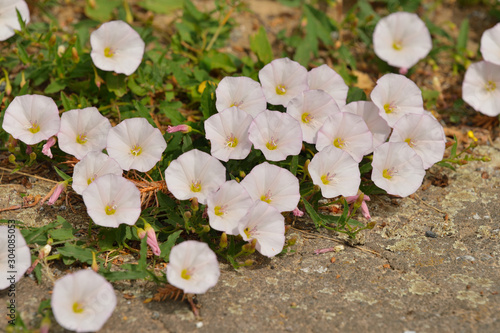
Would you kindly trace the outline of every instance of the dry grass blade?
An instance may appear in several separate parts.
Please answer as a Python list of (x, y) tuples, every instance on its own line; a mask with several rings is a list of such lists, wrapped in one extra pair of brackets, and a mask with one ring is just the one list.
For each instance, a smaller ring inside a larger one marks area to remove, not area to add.
[(171, 285), (167, 285), (164, 287), (159, 287), (156, 294), (153, 296), (152, 300), (158, 302), (166, 300), (167, 298), (176, 300), (177, 301), (181, 294), (182, 296), (181, 301), (183, 301), (184, 300), (186, 296), (181, 289), (179, 289)]

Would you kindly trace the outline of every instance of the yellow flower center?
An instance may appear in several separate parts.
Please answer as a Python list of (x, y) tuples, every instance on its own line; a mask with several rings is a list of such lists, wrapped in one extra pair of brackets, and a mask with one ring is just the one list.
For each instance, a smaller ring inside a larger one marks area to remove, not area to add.
[(87, 184), (89, 185), (95, 180), (95, 176), (93, 177), (92, 177), (87, 180)]
[(321, 176), (321, 178), (320, 178), (323, 184), (326, 185), (330, 184), (330, 183), (333, 179), (335, 175), (336, 174), (330, 174), (328, 171), (327, 173)]
[(286, 87), (283, 85), (277, 85), (276, 88), (276, 94), (281, 95), (287, 94), (286, 93)]
[(344, 148), (345, 144), (345, 140), (341, 138), (336, 138), (333, 143), (335, 147), (339, 148), (340, 149)]
[(108, 204), (105, 208), (106, 215), (111, 215), (115, 214), (116, 210), (116, 205), (111, 206)]
[(132, 147), (131, 151), (130, 151), (132, 155), (137, 156), (139, 156), (142, 152), (142, 147), (141, 147), (137, 145), (136, 145)]
[(216, 206), (214, 209), (214, 211), (215, 215), (220, 216), (224, 215), (225, 213), (223, 207), (219, 206)]
[(191, 275), (189, 271), (187, 270), (189, 269), (183, 269), (181, 273), (181, 277), (186, 280), (189, 280), (191, 277)]
[(405, 141), (409, 146), (413, 148), (414, 144), (415, 146), (414, 140), (413, 142), (411, 138), (407, 138)]
[(81, 134), (76, 137), (76, 142), (80, 144), (85, 144), (88, 140), (88, 139), (85, 134)]
[(226, 146), (230, 148), (235, 148), (238, 144), (238, 140), (232, 133), (228, 138), (227, 136)]
[(192, 192), (200, 192), (202, 188), (201, 183), (200, 181), (192, 181), (190, 188)]
[(262, 195), (260, 199), (265, 202), (269, 204), (270, 204), (272, 200), (271, 195), (271, 191), (269, 190), (266, 194)]
[(81, 304), (77, 303), (79, 302), (74, 302), (72, 309), (74, 313), (81, 313), (85, 310), (84, 309)]
[(40, 127), (37, 123), (36, 121), (31, 124), (32, 125), (29, 129), (30, 132), (34, 134), (40, 131)]
[(244, 232), (247, 237), (247, 238), (251, 238), (250, 231), (250, 230), (248, 227), (244, 229)]
[(393, 176), (393, 171), (389, 169), (384, 169), (383, 172), (383, 177), (387, 179), (391, 179)]
[(398, 51), (400, 51), (402, 49), (402, 45), (401, 42), (397, 41), (395, 41), (392, 46), (393, 48), (394, 49)]
[(307, 124), (308, 123), (313, 119), (313, 116), (309, 113), (303, 113), (301, 118), (302, 122)]
[(272, 136), (270, 140), (270, 142), (269, 140), (266, 144), (267, 149), (272, 150), (278, 149), (277, 148), (277, 141), (279, 140), (275, 140)]
[(104, 50), (104, 53), (105, 57), (110, 58), (114, 56), (114, 52), (113, 51), (110, 47), (106, 47)]
[(485, 90), (489, 92), (491, 92), (495, 90), (496, 88), (496, 83), (490, 80), (491, 81), (488, 81), (485, 85)]
[(388, 114), (389, 114), (393, 112), (396, 108), (390, 104), (388, 103), (384, 105), (384, 109), (387, 115)]

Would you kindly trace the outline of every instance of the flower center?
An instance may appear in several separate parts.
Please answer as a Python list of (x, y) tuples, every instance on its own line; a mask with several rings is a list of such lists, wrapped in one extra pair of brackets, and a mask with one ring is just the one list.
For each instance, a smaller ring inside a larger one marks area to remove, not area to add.
[(226, 146), (229, 148), (235, 148), (238, 144), (238, 140), (231, 132), (231, 135), (226, 138)]
[(408, 138), (404, 141), (412, 148), (414, 147), (415, 143), (411, 138)]
[(77, 303), (79, 302), (74, 302), (72, 309), (74, 313), (81, 313), (85, 310), (84, 309), (81, 304)]
[(215, 215), (220, 216), (224, 215), (226, 212), (225, 213), (225, 208), (224, 206), (220, 207), (222, 206), (216, 206), (214, 209), (214, 211)]
[(76, 142), (80, 144), (85, 144), (88, 140), (87, 136), (85, 134), (81, 134), (76, 137)]
[(309, 113), (303, 113), (301, 118), (303, 123), (307, 123), (306, 124), (310, 122), (313, 118), (313, 116)]
[(237, 101), (232, 103), (230, 106), (231, 107), (235, 106), (238, 107), (242, 104), (243, 104), (243, 100), (239, 101)]
[(113, 205), (108, 204), (105, 208), (106, 215), (111, 215), (115, 214), (117, 206), (112, 204)]
[(115, 52), (113, 52), (113, 51), (110, 47), (106, 47), (104, 50), (104, 53), (105, 57), (110, 58), (114, 56)]
[(394, 175), (396, 173), (394, 169), (392, 168), (388, 168), (390, 169), (384, 169), (383, 172), (383, 177), (387, 179), (391, 179)]
[(321, 176), (321, 180), (324, 185), (328, 185), (332, 181), (335, 176), (335, 174), (334, 173), (330, 174), (328, 171), (327, 173)]
[(399, 41), (395, 41), (395, 43), (394, 41), (392, 45), (393, 49), (394, 49), (398, 51), (400, 51), (402, 48), (402, 43)]
[(286, 93), (286, 88), (285, 86), (280, 84), (276, 86), (276, 94), (281, 95), (287, 94)]
[(266, 194), (262, 195), (260, 199), (265, 202), (269, 204), (271, 203), (272, 199), (272, 195), (270, 190), (268, 190), (268, 192)]
[(398, 107), (391, 104), (392, 103), (388, 103), (384, 105), (384, 109), (386, 113), (386, 114), (390, 114), (396, 110), (397, 108)]
[(140, 145), (136, 145), (132, 147), (131, 151), (130, 151), (132, 155), (137, 156), (139, 156), (142, 152), (142, 147), (138, 146)]
[(489, 92), (491, 92), (495, 90), (496, 88), (496, 83), (490, 80), (491, 81), (488, 81), (485, 85), (485, 90)]
[(36, 121), (35, 121), (31, 123), (31, 127), (28, 130), (32, 133), (34, 134), (40, 131), (40, 127)]
[(335, 147), (340, 148), (338, 149), (343, 149), (345, 145), (345, 140), (341, 138), (336, 138), (333, 143)]
[(249, 228), (250, 227), (248, 227), (244, 229), (244, 232), (247, 237), (247, 238), (251, 238), (251, 232)]
[(95, 175), (87, 180), (87, 184), (89, 185), (95, 180), (96, 176)]
[(279, 140), (275, 140), (274, 137), (271, 137), (270, 142), (269, 140), (266, 144), (267, 149), (272, 150), (278, 149), (277, 148), (277, 141)]
[(181, 277), (186, 280), (189, 280), (191, 278), (192, 272), (191, 272), (187, 269), (183, 269), (181, 273)]
[(202, 188), (201, 183), (200, 181), (192, 181), (190, 188), (192, 192), (200, 192)]

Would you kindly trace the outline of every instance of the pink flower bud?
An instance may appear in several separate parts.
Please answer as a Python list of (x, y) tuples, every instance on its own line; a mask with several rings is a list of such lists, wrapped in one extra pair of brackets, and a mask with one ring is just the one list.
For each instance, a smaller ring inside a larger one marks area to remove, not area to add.
[(57, 200), (63, 191), (64, 190), (66, 189), (67, 185), (67, 184), (64, 180), (63, 182), (59, 182), (56, 186), (55, 190), (54, 191), (49, 199), (48, 203), (49, 205), (53, 205)]
[(304, 214), (303, 210), (302, 212), (297, 206), (293, 211), (293, 215), (297, 217), (302, 217)]
[(53, 136), (48, 139), (48, 141), (43, 145), (42, 152), (42, 153), (52, 159), (53, 157), (52, 153), (50, 148), (56, 143), (56, 139), (55, 136)]
[(167, 132), (170, 133), (178, 132), (187, 133), (191, 132), (192, 130), (191, 126), (183, 124), (175, 126), (168, 126), (167, 128)]

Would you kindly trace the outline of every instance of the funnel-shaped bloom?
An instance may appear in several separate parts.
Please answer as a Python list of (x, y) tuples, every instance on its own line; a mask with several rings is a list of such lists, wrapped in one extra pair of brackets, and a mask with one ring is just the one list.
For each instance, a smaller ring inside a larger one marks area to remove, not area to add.
[(249, 140), (253, 143), (255, 148), (262, 151), (267, 160), (276, 161), (285, 160), (288, 155), (298, 155), (302, 147), (302, 132), (298, 121), (288, 114), (277, 111), (272, 111), (266, 110), (255, 117), (249, 128)]
[(313, 90), (316, 89), (322, 90), (328, 93), (335, 101), (340, 108), (345, 105), (349, 87), (345, 83), (342, 77), (335, 71), (325, 64), (320, 66), (309, 71), (308, 76), (308, 81), (309, 89)]
[(287, 58), (280, 58), (272, 61), (261, 69), (259, 72), (259, 77), (265, 97), (268, 103), (275, 105), (282, 105), (286, 107), (291, 99), (297, 96), (304, 91), (308, 89), (307, 76), (307, 69), (298, 63)]
[(489, 116), (494, 117), (500, 114), (500, 66), (488, 62), (482, 61), (470, 65), (465, 74), (462, 89), (462, 96), (463, 100), (473, 107), (477, 111)]
[(28, 269), (31, 265), (31, 255), (29, 247), (28, 247), (24, 238), (19, 230), (13, 226), (2, 225), (0, 228), (0, 290), (8, 288), (16, 283)]
[(90, 40), (92, 49), (91, 56), (95, 66), (104, 71), (113, 71), (117, 73), (122, 73), (126, 75), (131, 75), (140, 66), (144, 52), (145, 44), (138, 33), (130, 26), (126, 23), (122, 21), (111, 21), (102, 24), (98, 29), (91, 33)]
[(112, 314), (117, 304), (116, 296), (112, 285), (103, 277), (97, 273), (91, 270), (80, 270), (75, 273), (69, 274), (61, 278), (55, 282), (51, 300), (52, 311), (57, 322), (64, 328), (72, 331), (81, 332), (94, 332), (100, 330)]
[(15, 34), (15, 30), (21, 30), (20, 23), (19, 25), (16, 9), (20, 13), (22, 20), (27, 24), (30, 20), (30, 16), (29, 9), (27, 3), (23, 0), (0, 0), (0, 41), (3, 41), (9, 38)]
[(407, 143), (403, 142), (387, 142), (376, 148), (373, 154), (372, 171), (372, 179), (375, 184), (390, 194), (405, 197), (412, 194), (417, 191), (421, 184), (425, 175), (425, 171), (423, 167), (422, 159), (418, 156), (414, 150), (409, 147)]
[(93, 107), (87, 107), (89, 108), (70, 110), (61, 114), (61, 126), (58, 134), (59, 148), (63, 151), (74, 156), (81, 160), (89, 151), (102, 151), (106, 146), (106, 141), (108, 133), (111, 128), (111, 124), (107, 118), (101, 115), (97, 108)]
[(252, 145), (248, 137), (248, 131), (253, 118), (249, 114), (235, 106), (213, 115), (205, 121), (206, 138), (211, 141), (211, 155), (219, 159), (226, 162), (230, 159), (243, 159), (247, 157), (250, 152)]
[(184, 293), (203, 294), (209, 289), (215, 286), (220, 275), (219, 265), (215, 254), (206, 243), (196, 241), (188, 240), (177, 245), (172, 248), (169, 257), (169, 262), (166, 269), (166, 273), (168, 282), (177, 288), (182, 289)]
[(94, 180), (82, 194), (89, 215), (95, 224), (107, 227), (117, 227), (122, 223), (130, 225), (134, 225), (141, 213), (141, 203), (140, 192), (134, 184), (123, 177), (112, 174), (106, 174)]
[(421, 59), (427, 56), (432, 48), (432, 42), (430, 33), (425, 24), (416, 14), (404, 12), (395, 12), (379, 20), (374, 30), (373, 37), (374, 50), (377, 56), (392, 66), (407, 69), (413, 66)]
[(346, 152), (333, 146), (327, 146), (313, 157), (308, 167), (308, 171), (314, 184), (320, 186), (323, 197), (328, 198), (332, 198), (340, 195), (345, 196), (351, 196), (356, 195), (361, 181), (358, 163)]
[(16, 139), (18, 139), (29, 145), (35, 144), (48, 139), (59, 131), (60, 125), (60, 120), (58, 108), (54, 101), (48, 97), (40, 95), (24, 95), (15, 97), (8, 107), (5, 112), (2, 126), (4, 130), (10, 134)]
[(74, 165), (72, 187), (75, 192), (81, 195), (86, 188), (96, 179), (101, 176), (107, 174), (114, 174), (118, 176), (122, 175), (123, 171), (116, 161), (100, 151), (92, 151), (83, 157), (83, 159)]
[(434, 117), (424, 114), (408, 114), (396, 122), (392, 133), (389, 142), (405, 142), (419, 155), (423, 162), (424, 169), (428, 169), (435, 163), (442, 160), (445, 151), (446, 137), (442, 126)]
[(356, 114), (362, 117), (369, 129), (373, 136), (373, 149), (385, 142), (391, 133), (391, 129), (387, 123), (379, 114), (378, 109), (373, 102), (365, 101), (356, 101), (348, 104), (341, 109), (342, 112), (347, 112), (351, 113)]
[(380, 116), (387, 121), (388, 124), (391, 128), (397, 120), (408, 113), (415, 113), (420, 114), (424, 113), (423, 104), (422, 92), (414, 82), (402, 75), (398, 74), (386, 74), (379, 79), (370, 96), (374, 104), (378, 107)]
[(284, 218), (277, 209), (258, 200), (250, 209), (247, 215), (243, 218), (238, 227), (239, 233), (243, 238), (246, 241), (256, 240), (255, 249), (263, 255), (269, 257), (273, 257), (281, 252), (283, 249), (285, 241), (285, 231)]
[(107, 151), (110, 157), (114, 158), (119, 164), (123, 170), (127, 170), (134, 169), (143, 172), (149, 171), (161, 159), (163, 151), (165, 150), (167, 145), (159, 129), (155, 128), (144, 118), (130, 118), (125, 120), (110, 130), (107, 139)]
[(219, 160), (212, 156), (195, 148), (183, 154), (176, 159), (172, 161), (165, 171), (165, 180), (169, 191), (179, 200), (186, 200), (196, 197), (201, 204), (206, 204), (208, 196), (218, 189), (226, 180), (225, 168)]
[(330, 95), (322, 90), (308, 90), (291, 100), (286, 111), (289, 114), (299, 122), (303, 136), (303, 141), (313, 144), (315, 143), (318, 130), (324, 123), (329, 116), (339, 111), (337, 104)]
[(349, 153), (358, 164), (362, 160), (364, 155), (370, 153), (372, 150), (373, 143), (372, 138), (373, 136), (362, 117), (357, 115), (345, 112), (339, 112), (329, 117), (325, 122), (318, 132), (316, 144), (316, 148), (319, 152), (326, 147), (332, 145)]
[(264, 162), (254, 167), (251, 171), (241, 182), (254, 202), (255, 201), (263, 201), (274, 207), (280, 212), (287, 211), (292, 211), (298, 204), (300, 197), (298, 179), (289, 171), (283, 168)]
[(219, 112), (221, 112), (228, 108), (235, 106), (244, 111), (253, 117), (266, 109), (267, 103), (260, 84), (252, 79), (247, 77), (242, 76), (240, 77), (226, 77), (221, 80), (215, 92), (216, 94), (216, 107)]
[(253, 205), (253, 201), (243, 186), (234, 180), (226, 182), (214, 193), (207, 199), (207, 213), (209, 217), (210, 226), (214, 229), (220, 231), (225, 232), (230, 235), (238, 235), (238, 229), (239, 221), (246, 215), (249, 208)]
[(483, 57), (486, 61), (493, 63), (500, 66), (500, 23), (498, 23), (493, 27), (484, 31), (481, 40), (481, 46), (480, 50)]

